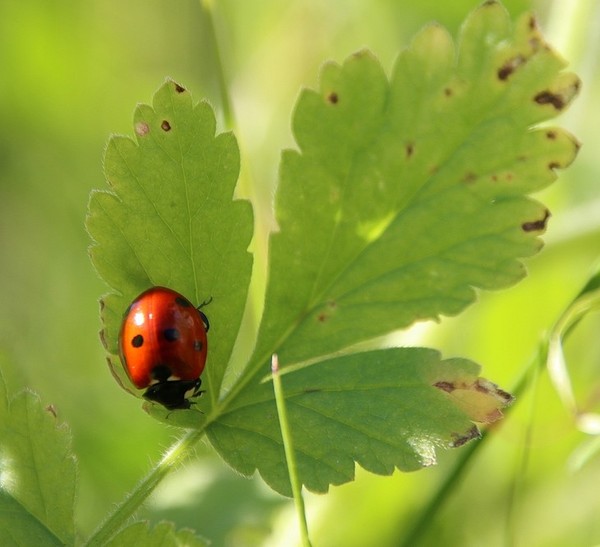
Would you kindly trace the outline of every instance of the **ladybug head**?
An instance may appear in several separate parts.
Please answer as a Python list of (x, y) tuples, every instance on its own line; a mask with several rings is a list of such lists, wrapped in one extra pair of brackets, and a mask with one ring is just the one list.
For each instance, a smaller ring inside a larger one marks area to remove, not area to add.
[(190, 380), (162, 381), (152, 385), (145, 391), (143, 397), (150, 401), (159, 403), (169, 410), (180, 409), (189, 409), (191, 405), (190, 399), (201, 394), (200, 387), (201, 381), (199, 378), (195, 380)]

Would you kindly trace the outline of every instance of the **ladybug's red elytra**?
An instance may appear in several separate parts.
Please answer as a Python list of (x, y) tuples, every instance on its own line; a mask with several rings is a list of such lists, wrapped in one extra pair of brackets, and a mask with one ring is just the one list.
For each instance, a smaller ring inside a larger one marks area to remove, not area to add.
[(145, 291), (135, 298), (125, 313), (119, 337), (120, 355), (124, 366), (131, 380), (136, 387), (142, 389), (147, 388), (143, 396), (148, 400), (159, 403), (170, 410), (190, 408), (190, 399), (199, 395), (201, 383), (200, 376), (204, 369), (207, 356), (207, 332), (210, 326), (206, 315), (180, 294), (169, 288), (155, 286)]

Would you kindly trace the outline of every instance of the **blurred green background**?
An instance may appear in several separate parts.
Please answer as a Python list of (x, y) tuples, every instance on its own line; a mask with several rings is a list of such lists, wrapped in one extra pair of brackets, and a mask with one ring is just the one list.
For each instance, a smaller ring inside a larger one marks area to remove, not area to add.
[[(0, 117), (4, 129), (0, 134), (0, 353), (13, 387), (27, 386), (39, 393), (44, 404), (54, 404), (60, 420), (70, 423), (79, 464), (78, 522), (85, 536), (147, 471), (177, 434), (142, 413), (140, 401), (121, 390), (110, 375), (97, 334), (100, 328), (97, 300), (108, 289), (94, 272), (86, 253), (90, 242), (84, 227), (88, 194), (94, 188), (106, 188), (102, 172), (103, 149), (110, 133), (130, 134), (134, 104), (147, 101), (168, 75), (191, 90), (196, 100), (206, 97), (219, 110), (217, 75), (206, 17), (199, 0), (151, 0), (29, 1), (4, 0), (0, 5)], [(531, 275), (517, 287), (497, 293), (485, 293), (466, 313), (431, 329), (412, 331), (415, 338), (442, 349), (444, 356), (468, 356), (484, 365), (484, 375), (510, 390), (532, 354), (541, 336), (583, 284), (600, 254), (600, 76), (600, 4), (596, 1), (505, 0), (512, 17), (533, 8), (546, 35), (583, 79), (583, 92), (573, 108), (557, 122), (575, 133), (584, 144), (577, 163), (540, 197), (553, 211), (543, 254), (527, 262)], [(405, 2), (398, 0), (246, 0), (216, 1), (216, 21), (245, 161), (255, 185), (251, 192), (261, 229), (271, 226), (270, 209), (280, 149), (294, 145), (289, 128), (290, 113), (301, 86), (315, 86), (319, 67), (327, 59), (339, 61), (365, 45), (375, 52), (388, 72), (398, 52), (424, 23), (436, 19), (456, 35), (461, 21), (479, 2), (471, 0)], [(541, 375), (536, 392), (525, 396), (482, 453), (436, 519), (431, 522), (425, 545), (503, 545), (512, 536), (518, 545), (589, 545), (600, 542), (600, 454), (576, 470), (570, 464), (574, 452), (587, 442), (558, 401), (545, 373)], [(208, 446), (198, 447), (198, 459), (167, 478), (144, 509), (142, 517), (173, 520), (213, 539), (215, 545), (293, 545), (295, 525), (290, 502), (270, 492), (260, 481), (239, 478), (216, 458)], [(395, 546), (452, 465), (458, 453), (445, 452), (438, 468), (383, 479), (358, 471), (358, 480), (325, 496), (306, 496), (314, 545)], [(596, 341), (600, 320), (590, 316), (567, 345), (577, 395), (590, 411), (600, 408), (600, 350)], [(517, 497), (510, 497), (515, 476), (520, 477)]]

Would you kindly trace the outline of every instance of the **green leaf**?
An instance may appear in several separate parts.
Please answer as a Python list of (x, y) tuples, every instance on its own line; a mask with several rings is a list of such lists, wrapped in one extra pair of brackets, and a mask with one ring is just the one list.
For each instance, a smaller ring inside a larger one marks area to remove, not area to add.
[(349, 58), (342, 66), (330, 63), (322, 69), (320, 89), (303, 91), (294, 112), (293, 129), (300, 150), (284, 152), (275, 210), (280, 231), (271, 237), (269, 275), (264, 315), (253, 361), (255, 367), (264, 365), (274, 351), (288, 364), (317, 357), (422, 320), (457, 314), (476, 299), (475, 288), (496, 289), (512, 285), (526, 274), (519, 258), (536, 254), (549, 214), (546, 207), (526, 196), (556, 180), (555, 170), (569, 165), (579, 148), (573, 137), (558, 128), (534, 129), (535, 124), (563, 111), (580, 86), (576, 76), (560, 72), (563, 62), (547, 47), (528, 14), (513, 26), (501, 5), (487, 2), (469, 17), (462, 29), (457, 54), (448, 32), (436, 25), (426, 27), (399, 57), (389, 82), (377, 60), (366, 50)]
[(52, 546), (54, 545), (61, 546), (66, 544), (52, 533), (49, 529), (8, 493), (0, 488), (0, 541), (3, 546), (30, 546), (35, 545)]
[(211, 322), (208, 360), (203, 380), (208, 395), (202, 401), (214, 402), (218, 396), (223, 376), (239, 327), (246, 298), (252, 262), (247, 250), (252, 234), (252, 214), (249, 202), (232, 199), (239, 170), (239, 154), (235, 138), (229, 133), (215, 135), (216, 122), (213, 111), (205, 101), (193, 106), (190, 94), (175, 82), (167, 81), (155, 94), (152, 107), (143, 104), (137, 108), (134, 119), (136, 141), (127, 137), (115, 136), (108, 143), (104, 165), (111, 192), (93, 192), (90, 200), (87, 227), (95, 243), (91, 248), (92, 260), (100, 275), (115, 291), (103, 299), (103, 340), (110, 354), (113, 372), (126, 388), (133, 389), (116, 357), (118, 333), (122, 316), (132, 299), (151, 285), (164, 285), (179, 291), (193, 302), (199, 304), (212, 296), (212, 304), (204, 309)]
[(120, 533), (107, 543), (107, 546), (114, 547), (129, 547), (132, 545), (142, 545), (145, 547), (178, 547), (182, 546), (191, 547), (207, 547), (210, 543), (194, 534), (192, 530), (182, 530), (176, 531), (171, 523), (162, 522), (158, 524), (151, 530), (146, 522), (138, 522), (124, 529)]
[[(72, 545), (74, 540), (74, 526), (73, 519), (76, 465), (71, 449), (71, 438), (69, 430), (64, 426), (57, 426), (56, 419), (51, 410), (42, 408), (39, 398), (25, 390), (4, 405), (0, 418), (0, 545)], [(0, 393), (6, 394), (3, 378), (0, 374)]]
[(373, 55), (363, 50), (340, 65), (329, 63), (322, 70), (319, 89), (303, 91), (294, 112), (293, 129), (299, 149), (283, 153), (275, 207), (279, 231), (271, 236), (265, 308), (256, 347), (247, 370), (220, 405), (221, 415), (212, 415), (206, 432), (214, 446), (235, 469), (247, 475), (256, 469), (278, 492), (290, 493), (270, 386), (260, 384), (272, 355), (277, 352), (283, 372), (289, 366), (285, 387), (300, 479), (308, 489), (320, 491), (353, 479), (355, 462), (375, 473), (389, 474), (395, 469), (410, 470), (434, 463), (436, 446), (458, 446), (478, 433), (471, 422), (498, 420), (501, 408), (512, 397), (476, 375), (473, 365), (461, 360), (448, 363), (442, 376), (432, 380), (432, 371), (439, 371), (439, 356), (426, 350), (390, 350), (322, 360), (359, 342), (408, 326), (418, 320), (456, 314), (474, 301), (477, 289), (498, 289), (515, 283), (526, 274), (520, 259), (537, 253), (549, 215), (548, 208), (527, 196), (556, 180), (556, 170), (570, 165), (579, 147), (575, 139), (560, 128), (535, 126), (564, 110), (580, 88), (576, 75), (562, 72), (565, 64), (545, 43), (529, 13), (513, 24), (500, 4), (487, 2), (473, 12), (462, 27), (457, 50), (447, 32), (437, 24), (426, 27), (399, 57), (389, 80)]
[[(435, 448), (457, 446), (479, 435), (472, 422), (474, 410), (481, 419), (481, 403), (476, 401), (469, 405), (469, 413), (451, 402), (452, 392), (461, 387), (477, 397), (483, 385), (477, 377), (480, 368), (470, 361), (459, 359), (442, 361), (437, 351), (420, 348), (398, 348), (361, 353), (334, 358), (288, 374), (282, 377), (292, 441), (295, 450), (299, 477), (308, 489), (324, 493), (330, 484), (340, 484), (354, 479), (355, 463), (372, 472), (389, 476), (395, 469), (409, 471), (436, 464)], [(287, 495), (291, 494), (284, 458), (283, 448), (272, 384), (267, 381), (238, 397), (230, 409), (208, 428), (208, 438), (229, 464), (245, 475), (251, 475), (257, 467), (266, 482), (276, 490)], [(498, 408), (511, 401), (510, 395), (504, 394), (496, 398), (486, 412), (491, 420), (499, 418)]]

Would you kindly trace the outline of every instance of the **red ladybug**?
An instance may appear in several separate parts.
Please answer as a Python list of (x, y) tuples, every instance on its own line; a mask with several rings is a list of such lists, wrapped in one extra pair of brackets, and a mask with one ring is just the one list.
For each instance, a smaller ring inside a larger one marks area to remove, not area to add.
[(208, 318), (182, 295), (170, 289), (156, 286), (146, 290), (135, 299), (125, 313), (119, 337), (120, 355), (124, 366), (133, 384), (140, 389), (147, 388), (143, 396), (148, 400), (159, 403), (169, 409), (186, 409), (190, 407), (190, 399), (199, 395), (201, 382), (200, 377), (204, 369), (207, 355), (207, 333), (209, 326)]

